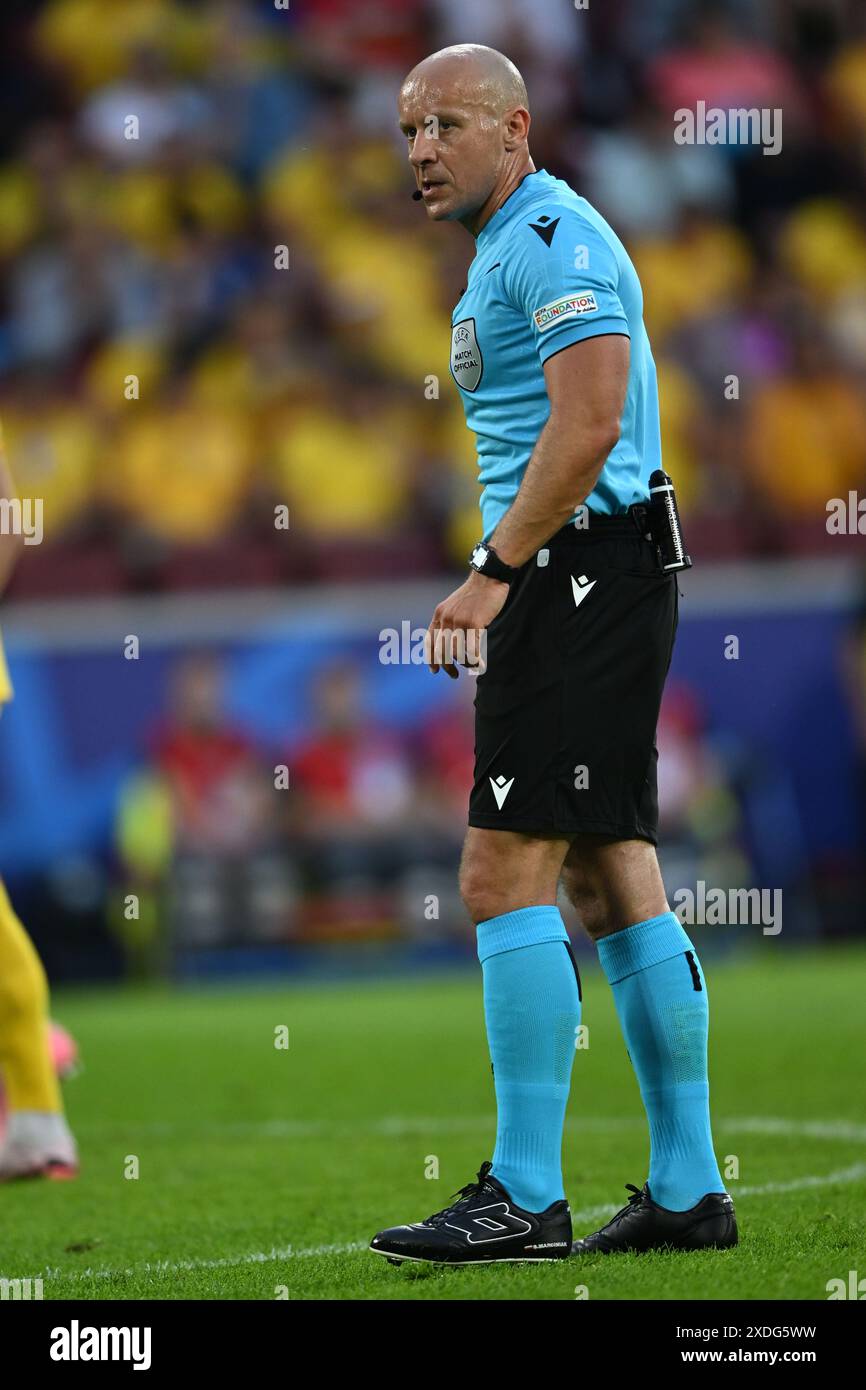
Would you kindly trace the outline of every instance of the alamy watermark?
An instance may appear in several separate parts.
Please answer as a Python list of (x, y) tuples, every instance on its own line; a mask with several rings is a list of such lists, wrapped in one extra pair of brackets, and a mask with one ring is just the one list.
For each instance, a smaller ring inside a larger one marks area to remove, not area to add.
[(782, 889), (708, 888), (704, 880), (698, 880), (694, 890), (687, 888), (677, 889), (673, 895), (673, 911), (682, 925), (736, 925), (761, 926), (763, 935), (778, 935), (782, 929)]
[(0, 1301), (10, 1300), (15, 1301), (38, 1301), (43, 1299), (43, 1278), (8, 1279), (10, 1278), (0, 1278)]
[(152, 1331), (151, 1327), (111, 1326), (82, 1326), (78, 1319), (73, 1319), (68, 1327), (61, 1325), (52, 1329), (49, 1356), (54, 1361), (120, 1361), (131, 1362), (134, 1371), (150, 1369), (151, 1363)]
[(429, 665), (433, 659), (437, 665), (465, 666), (470, 674), (480, 674), (486, 667), (487, 629), (470, 629), (466, 632), (437, 629), (431, 636), (428, 628), (413, 628), (409, 620), (403, 620), (398, 628), (385, 628), (379, 632), (379, 662), (384, 665)]
[(43, 538), (43, 498), (19, 498), (0, 498), (0, 535), (22, 535), (25, 545), (39, 545)]
[(681, 145), (725, 145), (736, 146), (751, 145), (762, 146), (764, 155), (777, 155), (781, 152), (783, 113), (781, 108), (708, 108), (705, 101), (699, 99), (694, 110), (680, 107), (675, 113), (674, 142)]
[(866, 1278), (859, 1278), (857, 1270), (848, 1270), (847, 1280), (839, 1277), (828, 1280), (825, 1286), (828, 1297), (828, 1301), (849, 1299), (859, 1301), (866, 1301)]
[(849, 490), (847, 498), (831, 498), (826, 504), (827, 517), (826, 522), (826, 532), (831, 535), (866, 535), (866, 496), (861, 498), (855, 490)]

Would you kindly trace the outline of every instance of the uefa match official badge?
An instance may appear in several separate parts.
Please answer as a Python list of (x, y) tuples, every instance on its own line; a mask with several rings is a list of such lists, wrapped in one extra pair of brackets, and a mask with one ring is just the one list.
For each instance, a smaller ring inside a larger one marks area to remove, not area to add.
[(455, 381), (460, 388), (472, 393), (480, 382), (483, 370), (483, 358), (477, 338), (474, 318), (468, 318), (455, 325), (452, 330), (451, 361), (451, 370)]

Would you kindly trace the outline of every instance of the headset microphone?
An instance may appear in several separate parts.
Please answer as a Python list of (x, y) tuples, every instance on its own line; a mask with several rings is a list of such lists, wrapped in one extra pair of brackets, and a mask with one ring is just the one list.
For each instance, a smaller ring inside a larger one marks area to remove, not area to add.
[(423, 196), (421, 191), (416, 189), (411, 195), (413, 200), (417, 201), (421, 201)]

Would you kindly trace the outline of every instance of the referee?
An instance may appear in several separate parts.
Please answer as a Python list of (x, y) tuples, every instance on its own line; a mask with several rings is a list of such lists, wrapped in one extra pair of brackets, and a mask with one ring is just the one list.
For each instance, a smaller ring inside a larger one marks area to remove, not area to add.
[[(477, 680), (475, 777), (460, 873), (461, 894), (476, 926), (498, 1118), (495, 1153), (450, 1207), (420, 1222), (382, 1230), (369, 1247), (394, 1261), (418, 1259), (447, 1263), (560, 1259), (575, 1254), (730, 1246), (738, 1241), (733, 1205), (722, 1184), (712, 1145), (707, 1080), (708, 990), (693, 944), (668, 906), (655, 852), (658, 821), (655, 730), (677, 624), (676, 577), (663, 571), (642, 523), (650, 476), (661, 464), (656, 371), (642, 317), (642, 289), (625, 248), (598, 212), (564, 182), (535, 167), (527, 145), (530, 118), (524, 81), (506, 56), (480, 45), (457, 45), (427, 57), (404, 79), (398, 110), (418, 191), (431, 221), (459, 221), (475, 239), (476, 253), (453, 315), (451, 367), (477, 447), (483, 528), (466, 581), (437, 607), (428, 632), (431, 667), (458, 676), (455, 648), (471, 649), (486, 634), (485, 668)], [(560, 880), (598, 949), (645, 1105), (650, 1137), (649, 1178), (607, 1226), (574, 1242), (561, 1171), (562, 1132), (581, 1006), (581, 981), (556, 901)]]

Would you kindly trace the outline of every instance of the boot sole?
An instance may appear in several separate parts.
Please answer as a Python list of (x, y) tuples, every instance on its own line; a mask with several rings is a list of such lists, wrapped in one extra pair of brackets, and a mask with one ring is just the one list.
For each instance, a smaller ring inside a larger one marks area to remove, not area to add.
[(473, 1267), (504, 1263), (555, 1263), (571, 1258), (569, 1253), (557, 1256), (518, 1256), (460, 1261), (447, 1259), (438, 1260), (430, 1257), (398, 1254), (369, 1246), (369, 1252), (381, 1256), (396, 1266), (405, 1262), (445, 1265), (452, 1267)]

